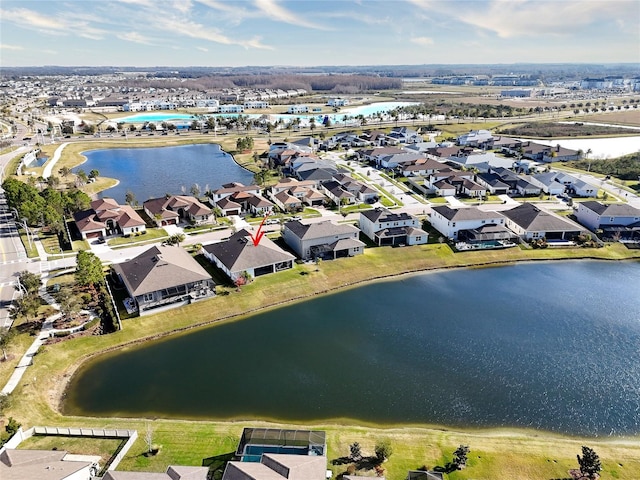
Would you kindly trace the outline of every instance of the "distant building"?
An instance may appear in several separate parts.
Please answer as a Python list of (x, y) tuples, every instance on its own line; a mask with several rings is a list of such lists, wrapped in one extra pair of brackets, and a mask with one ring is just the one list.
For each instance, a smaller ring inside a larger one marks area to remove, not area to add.
[(291, 114), (295, 114), (308, 113), (310, 108), (306, 105), (290, 105), (287, 110), (287, 113)]
[(502, 90), (501, 92), (501, 96), (504, 97), (527, 98), (533, 96), (533, 90), (531, 89), (510, 89), (508, 90)]

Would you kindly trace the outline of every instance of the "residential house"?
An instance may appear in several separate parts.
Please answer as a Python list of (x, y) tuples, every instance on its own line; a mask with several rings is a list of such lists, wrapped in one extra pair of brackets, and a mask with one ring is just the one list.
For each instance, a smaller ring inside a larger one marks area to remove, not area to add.
[(471, 197), (482, 197), (486, 195), (486, 188), (478, 184), (473, 181), (475, 174), (469, 171), (465, 172), (449, 168), (445, 168), (428, 176), (424, 185), (431, 191), (440, 196), (446, 196), (465, 195)]
[(472, 153), (473, 151), (472, 147), (460, 146), (445, 146), (441, 143), (440, 146), (433, 148), (429, 148), (426, 153), (427, 158), (431, 158), (437, 160), (443, 160), (453, 156), (466, 155)]
[(102, 478), (102, 480), (208, 480), (209, 467), (183, 466), (172, 465), (167, 468), (166, 472), (162, 473), (147, 473), (109, 470)]
[(219, 211), (222, 216), (240, 215), (242, 212), (242, 206), (240, 203), (236, 202), (229, 197), (226, 197), (216, 202), (216, 207)]
[(528, 241), (542, 239), (549, 241), (572, 241), (575, 237), (587, 232), (584, 228), (568, 219), (527, 202), (511, 209), (500, 212), (506, 217), (506, 226), (523, 239)]
[(280, 206), (279, 201), (274, 198), (278, 194), (285, 192), (298, 199), (303, 203), (310, 206), (322, 206), (326, 200), (325, 195), (320, 192), (315, 188), (317, 182), (311, 181), (300, 181), (291, 177), (287, 178), (283, 179), (277, 184), (271, 187), (270, 190), (269, 195), (276, 205)]
[(404, 151), (406, 152), (394, 154), (381, 156), (377, 158), (376, 163), (377, 168), (394, 169), (400, 166), (405, 165), (412, 164), (419, 160), (426, 158), (423, 154), (417, 153), (411, 153)]
[(364, 252), (364, 243), (358, 239), (359, 231), (356, 227), (348, 224), (335, 224), (327, 220), (318, 223), (304, 224), (299, 221), (290, 221), (285, 223), (282, 234), (282, 238), (286, 243), (301, 259), (306, 260), (318, 258), (331, 259), (358, 255)]
[(155, 312), (159, 308), (178, 306), (214, 296), (215, 292), (215, 285), (210, 276), (188, 252), (178, 246), (154, 246), (128, 261), (112, 265), (112, 269), (125, 287), (130, 297), (129, 304), (142, 315)]
[(445, 168), (449, 168), (445, 163), (436, 160), (423, 158), (418, 160), (414, 163), (400, 166), (401, 172), (403, 176), (426, 176), (437, 172)]
[(373, 203), (378, 200), (378, 192), (365, 184), (345, 174), (339, 173), (332, 177), (338, 182), (339, 182), (342, 188), (352, 194), (356, 199), (358, 201), (362, 203)]
[(143, 203), (143, 207), (148, 216), (154, 220), (158, 227), (166, 225), (178, 224), (182, 219), (196, 225), (210, 223), (215, 220), (212, 209), (205, 205), (196, 198), (192, 196), (176, 195), (167, 195), (167, 196), (148, 200)]
[(61, 450), (30, 450), (3, 448), (0, 452), (0, 477), (4, 480), (91, 480), (100, 470), (98, 463), (100, 456), (90, 457), (84, 456), (80, 459)]
[(130, 205), (120, 205), (114, 200), (110, 198), (105, 198), (92, 201), (90, 205), (92, 209), (74, 213), (74, 220), (79, 231), (83, 239), (89, 239), (103, 237), (118, 234), (126, 235), (139, 234), (146, 232), (146, 223)]
[(556, 180), (555, 172), (546, 172), (548, 173), (537, 174), (532, 176), (530, 181), (535, 185), (539, 186), (543, 192), (549, 195), (563, 195), (566, 190), (566, 185)]
[(339, 182), (335, 180), (332, 180), (321, 183), (322, 192), (336, 205), (347, 205), (357, 203), (357, 196), (348, 190)]
[(202, 251), (205, 257), (219, 268), (234, 282), (248, 274), (252, 278), (293, 268), (294, 256), (283, 250), (267, 237), (263, 235), (256, 244), (247, 230), (242, 229), (231, 236), (228, 240), (203, 246)]
[(462, 135), (457, 138), (457, 144), (463, 146), (472, 146), (477, 147), (489, 143), (493, 138), (491, 132), (487, 130), (472, 130), (467, 133)]
[(222, 187), (211, 192), (211, 196), (212, 200), (216, 203), (222, 199), (233, 195), (240, 192), (248, 193), (256, 195), (260, 194), (260, 187), (256, 185), (245, 186), (242, 183), (236, 182), (226, 184), (222, 185)]
[(526, 158), (536, 161), (548, 163), (550, 162), (579, 160), (580, 156), (579, 151), (565, 148), (559, 145), (553, 146), (544, 145), (532, 142), (523, 142), (518, 150)]
[(326, 434), (322, 431), (268, 429), (264, 428), (245, 428), (235, 453), (236, 460), (227, 463), (221, 480), (326, 480), (327, 467), (326, 448)]
[(510, 186), (502, 181), (500, 176), (495, 173), (489, 172), (485, 172), (483, 173), (478, 173), (475, 177), (476, 182), (481, 185), (485, 186), (491, 194), (497, 195), (506, 194), (510, 191)]
[(374, 148), (361, 150), (357, 152), (361, 159), (368, 162), (373, 164), (378, 165), (383, 157), (387, 157), (393, 155), (407, 153), (407, 151), (403, 149), (394, 147), (376, 147)]
[(532, 177), (527, 175), (522, 175), (516, 183), (516, 190), (520, 196), (536, 196), (541, 194), (542, 190), (539, 186), (534, 183)]
[(372, 240), (376, 244), (381, 246), (390, 245), (394, 246), (399, 245), (413, 245), (426, 244), (428, 241), (428, 234), (421, 227), (421, 223), (418, 218), (403, 212), (399, 213), (395, 213), (383, 208), (368, 210), (360, 213), (359, 223), (359, 227), (363, 234)]
[(438, 147), (438, 144), (434, 141), (427, 142), (422, 142), (406, 145), (405, 149), (410, 152), (414, 152), (423, 154), (427, 153), (429, 149)]
[(406, 127), (394, 127), (388, 136), (392, 138), (398, 139), (401, 143), (408, 144), (413, 144), (423, 142), (423, 137), (415, 130), (405, 126)]
[(533, 178), (539, 183), (540, 183), (550, 190), (558, 190), (557, 183), (564, 185), (565, 188), (563, 193), (565, 193), (579, 197), (597, 197), (598, 187), (592, 185), (575, 176), (563, 172), (553, 171), (534, 175)]
[(259, 462), (247, 462), (229, 461), (226, 466), (221, 480), (326, 480), (326, 475), (327, 459), (323, 456), (306, 456), (298, 455), (263, 453)]
[(430, 224), (445, 237), (452, 240), (462, 240), (466, 241), (478, 239), (488, 240), (509, 239), (515, 236), (505, 228), (506, 218), (498, 212), (481, 210), (476, 207), (466, 207), (454, 209), (445, 205), (433, 207), (430, 219)]
[(261, 216), (269, 213), (273, 213), (274, 208), (275, 204), (260, 195), (250, 195), (246, 202), (248, 212), (255, 216)]
[(595, 201), (578, 202), (578, 207), (575, 214), (578, 222), (593, 231), (602, 230), (602, 237), (608, 239), (615, 239), (640, 241), (640, 209), (634, 207), (628, 204), (605, 204)]
[(287, 191), (280, 191), (279, 193), (273, 194), (270, 198), (279, 209), (283, 212), (290, 212), (298, 210), (303, 208), (303, 203), (301, 198), (292, 195)]
[(497, 156), (492, 152), (485, 152), (481, 153), (477, 152), (471, 152), (469, 153), (461, 153), (461, 154), (448, 157), (447, 161), (468, 169), (473, 169), (480, 172), (487, 172), (492, 168), (499, 167), (510, 168), (513, 164), (513, 159)]

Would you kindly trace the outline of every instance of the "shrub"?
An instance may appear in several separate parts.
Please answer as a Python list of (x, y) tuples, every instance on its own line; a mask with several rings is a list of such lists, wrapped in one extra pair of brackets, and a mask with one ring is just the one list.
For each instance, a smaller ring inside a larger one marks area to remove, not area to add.
[(374, 449), (375, 455), (379, 463), (381, 463), (390, 458), (393, 452), (390, 441), (388, 439), (384, 439), (377, 442)]

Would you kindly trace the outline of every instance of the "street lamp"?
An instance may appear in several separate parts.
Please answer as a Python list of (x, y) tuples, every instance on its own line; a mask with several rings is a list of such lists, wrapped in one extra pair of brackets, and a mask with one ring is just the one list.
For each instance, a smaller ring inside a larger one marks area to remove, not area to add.
[(26, 218), (22, 218), (23, 225), (27, 238), (29, 245), (30, 248), (33, 248), (32, 241), (33, 234), (31, 232), (31, 236), (30, 237), (29, 227), (28, 229)]

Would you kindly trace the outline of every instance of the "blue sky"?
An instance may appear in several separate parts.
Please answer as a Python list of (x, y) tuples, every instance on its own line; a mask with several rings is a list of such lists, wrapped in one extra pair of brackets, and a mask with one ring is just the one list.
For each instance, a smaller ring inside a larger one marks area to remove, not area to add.
[(368, 65), (485, 63), (640, 62), (640, 0), (236, 0), (3, 0), (0, 4), (0, 66), (78, 65), (149, 66), (344, 65)]

